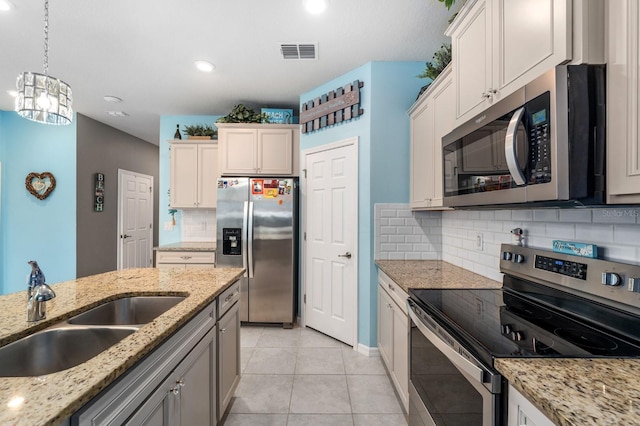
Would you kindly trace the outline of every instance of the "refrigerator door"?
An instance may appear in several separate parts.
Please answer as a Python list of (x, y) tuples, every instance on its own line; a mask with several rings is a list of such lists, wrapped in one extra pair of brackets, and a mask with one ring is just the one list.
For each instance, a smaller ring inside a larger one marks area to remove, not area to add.
[[(249, 184), (249, 178), (234, 178), (219, 178), (217, 184), (217, 197), (216, 226), (217, 230), (216, 243), (216, 267), (246, 267), (247, 263), (248, 240), (247, 229), (249, 200), (248, 202)], [(240, 313), (241, 321), (248, 321), (248, 272), (241, 279), (241, 298)]]
[(298, 205), (297, 194), (298, 184), (297, 179), (275, 178), (250, 178), (250, 198), (252, 214), (249, 218), (249, 233), (254, 236), (250, 242), (251, 248), (248, 253), (248, 269), (251, 274), (249, 289), (250, 294), (249, 313), (249, 321), (290, 324), (294, 323), (294, 300), (297, 281), (297, 217)]

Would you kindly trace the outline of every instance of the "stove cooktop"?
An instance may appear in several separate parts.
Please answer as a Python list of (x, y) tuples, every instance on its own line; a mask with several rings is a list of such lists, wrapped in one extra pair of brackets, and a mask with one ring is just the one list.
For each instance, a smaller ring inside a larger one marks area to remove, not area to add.
[[(633, 333), (640, 328), (640, 319), (622, 312), (610, 311), (608, 307), (593, 305), (590, 301), (575, 299), (568, 303), (561, 294), (555, 302), (549, 294), (546, 299), (559, 305), (573, 304), (582, 307), (578, 311), (587, 311), (607, 318), (606, 323), (593, 323), (581, 317), (579, 313), (572, 313), (560, 308), (528, 299), (525, 295), (505, 288), (501, 289), (410, 289), (410, 296), (420, 307), (434, 318), (444, 328), (487, 362), (497, 357), (640, 357), (640, 336), (628, 336), (615, 329), (634, 323)], [(514, 280), (521, 286), (525, 284), (520, 280), (506, 276), (505, 280)], [(531, 288), (536, 288), (536, 283), (527, 283)], [(603, 308), (609, 313), (602, 313)]]

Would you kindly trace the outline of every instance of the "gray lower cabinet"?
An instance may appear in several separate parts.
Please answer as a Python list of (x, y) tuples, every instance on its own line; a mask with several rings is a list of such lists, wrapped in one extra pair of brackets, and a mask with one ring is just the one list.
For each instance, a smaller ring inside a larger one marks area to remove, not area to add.
[(219, 304), (218, 311), (220, 316), (218, 322), (218, 420), (221, 420), (230, 403), (240, 379), (240, 302), (239, 283), (230, 288), (218, 298)]
[(121, 425), (200, 425), (215, 426), (222, 417), (231, 400), (240, 378), (240, 351), (239, 282), (236, 282), (209, 305), (152, 352), (135, 365), (108, 387), (72, 415), (69, 422), (70, 426)]
[(216, 415), (216, 406), (212, 402), (216, 400), (216, 384), (215, 375), (211, 375), (212, 367), (215, 372), (216, 358), (216, 326), (205, 335), (205, 336), (167, 378), (138, 409), (125, 424), (130, 425), (168, 426), (173, 425), (215, 425), (217, 420)]

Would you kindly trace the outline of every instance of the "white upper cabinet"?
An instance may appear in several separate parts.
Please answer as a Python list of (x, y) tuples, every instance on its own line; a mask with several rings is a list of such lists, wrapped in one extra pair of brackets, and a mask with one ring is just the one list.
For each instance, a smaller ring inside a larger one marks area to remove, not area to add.
[(442, 145), (441, 138), (454, 128), (454, 117), (455, 95), (452, 79), (452, 67), (448, 66), (422, 95), (409, 111), (411, 128), (410, 183), (410, 203), (412, 210), (442, 209), (443, 204)]
[(299, 125), (261, 124), (234, 124), (218, 123), (219, 133), (220, 154), (219, 163), (221, 175), (236, 175), (241, 176), (260, 175), (298, 176), (299, 138)]
[(219, 176), (218, 169), (218, 145), (212, 141), (200, 142), (170, 141), (171, 146), (170, 175), (170, 207), (175, 208), (215, 208), (217, 193), (216, 183)]
[(640, 204), (640, 107), (640, 38), (640, 8), (638, 0), (620, 0), (607, 2), (608, 30), (607, 103), (607, 190), (608, 204)]
[(579, 63), (583, 62), (602, 63), (603, 59), (602, 33), (603, 29), (603, 0), (469, 0), (461, 9), (457, 18), (448, 29), (446, 34), (452, 37), (452, 59), (454, 63), (455, 109), (456, 124), (462, 124), (493, 104), (557, 65), (568, 62)]

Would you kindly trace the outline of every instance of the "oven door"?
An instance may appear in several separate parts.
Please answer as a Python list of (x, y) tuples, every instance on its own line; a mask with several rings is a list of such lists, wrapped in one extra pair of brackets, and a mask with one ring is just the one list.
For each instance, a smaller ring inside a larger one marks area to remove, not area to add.
[(484, 365), (465, 350), (458, 346), (450, 334), (437, 324), (431, 317), (409, 299), (408, 310), (411, 321), (410, 348), (409, 425), (443, 426), (448, 425), (483, 426), (498, 426), (502, 424), (501, 405), (501, 396), (502, 378), (496, 371)]

